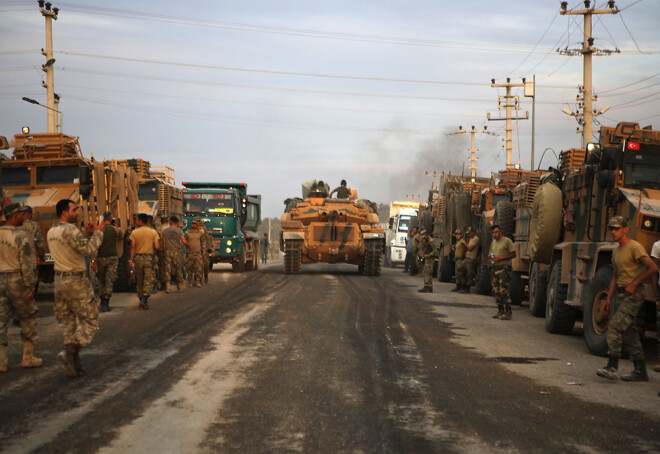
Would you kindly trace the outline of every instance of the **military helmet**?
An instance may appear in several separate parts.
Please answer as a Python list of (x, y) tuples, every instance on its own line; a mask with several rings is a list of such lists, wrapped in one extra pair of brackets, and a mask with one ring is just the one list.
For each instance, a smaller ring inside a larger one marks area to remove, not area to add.
[(462, 231), (461, 233), (460, 229), (456, 229), (454, 232), (454, 235), (462, 235)]
[(23, 206), (22, 206), (18, 203), (12, 203), (5, 206), (4, 210), (4, 214), (7, 218), (8, 217), (18, 212), (26, 212), (28, 211), (27, 207)]
[(608, 228), (623, 228), (628, 227), (628, 221), (622, 216), (614, 216), (609, 220), (608, 224)]

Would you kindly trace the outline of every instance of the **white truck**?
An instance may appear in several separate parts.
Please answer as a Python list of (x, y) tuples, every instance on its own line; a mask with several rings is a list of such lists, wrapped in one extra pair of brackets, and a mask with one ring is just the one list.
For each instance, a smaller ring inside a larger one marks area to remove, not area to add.
[(406, 242), (408, 233), (417, 217), (420, 204), (419, 202), (403, 201), (395, 201), (390, 203), (390, 215), (388, 228), (386, 232), (385, 265), (389, 267), (395, 267), (400, 264), (404, 265), (406, 254)]

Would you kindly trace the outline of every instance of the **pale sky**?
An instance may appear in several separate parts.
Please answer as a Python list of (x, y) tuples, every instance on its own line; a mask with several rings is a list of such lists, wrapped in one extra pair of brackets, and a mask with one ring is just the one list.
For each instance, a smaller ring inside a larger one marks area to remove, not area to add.
[[(426, 193), (432, 182), (423, 172), (467, 171), (469, 135), (446, 136), (459, 128), (486, 127), (499, 136), (477, 136), (479, 177), (505, 167), (503, 122), (486, 121), (487, 112), (496, 118), (499, 90), (489, 86), (492, 78), (498, 83), (536, 77), (536, 165), (547, 148), (542, 168), (558, 163), (554, 153), (582, 144), (575, 120), (560, 111), (576, 109), (577, 86), (582, 83), (582, 58), (559, 55), (555, 49), (581, 47), (583, 16), (561, 16), (558, 0), (440, 2), (431, 0), (240, 1), (98, 1), (52, 3), (61, 10), (53, 27), (55, 55), (55, 91), (60, 95), (64, 134), (79, 136), (84, 155), (98, 158), (140, 158), (176, 169), (177, 181), (239, 181), (248, 183), (249, 193), (263, 194), (263, 216), (280, 217), (287, 197), (300, 196), (300, 183), (313, 178), (327, 180), (334, 189), (343, 177), (363, 197), (382, 203)], [(612, 107), (597, 120), (608, 127), (625, 120), (660, 127), (660, 0), (618, 0), (619, 15), (594, 16), (593, 36), (598, 49), (621, 49), (619, 54), (594, 58), (594, 108)], [(39, 49), (45, 46), (44, 20), (35, 1), (0, 0), (0, 134), (9, 138), (27, 124), (33, 132), (46, 132), (46, 109), (21, 101), (23, 95), (46, 103)], [(531, 119), (515, 122), (513, 162), (530, 168)], [(532, 113), (531, 101), (520, 90), (521, 116)], [(568, 8), (582, 9), (584, 2), (569, 2)]]

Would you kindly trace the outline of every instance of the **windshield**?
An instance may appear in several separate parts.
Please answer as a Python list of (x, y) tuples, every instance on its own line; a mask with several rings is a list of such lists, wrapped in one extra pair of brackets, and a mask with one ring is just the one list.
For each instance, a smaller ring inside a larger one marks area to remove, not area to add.
[(184, 204), (183, 211), (188, 215), (221, 216), (233, 215), (234, 211), (232, 194), (196, 194), (184, 193)]
[(409, 228), (410, 218), (410, 216), (401, 216), (399, 220), (398, 231), (400, 231), (407, 232)]
[(37, 185), (66, 184), (78, 183), (79, 171), (78, 166), (54, 166), (52, 167), (37, 167)]
[(646, 146), (642, 145), (641, 150), (627, 157), (626, 155), (624, 184), (627, 186), (655, 187), (656, 188), (660, 187), (660, 146)]
[(4, 168), (0, 170), (2, 174), (2, 178), (4, 181), (4, 185), (9, 186), (30, 186), (30, 168)]

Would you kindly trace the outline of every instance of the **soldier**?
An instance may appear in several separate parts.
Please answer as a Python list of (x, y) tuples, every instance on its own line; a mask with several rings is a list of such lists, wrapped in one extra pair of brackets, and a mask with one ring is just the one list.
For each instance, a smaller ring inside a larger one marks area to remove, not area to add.
[[(657, 309), (656, 326), (658, 335), (657, 344), (657, 362), (653, 369), (656, 372), (660, 372), (660, 290), (660, 282), (657, 278), (654, 283), (654, 288), (656, 299), (656, 311)], [(656, 241), (652, 247), (651, 254), (651, 258), (657, 267), (660, 263), (660, 241)]]
[(204, 279), (205, 283), (208, 283), (208, 277), (210, 270), (210, 255), (215, 251), (215, 245), (212, 236), (206, 227), (205, 224), (200, 222), (200, 228), (203, 233), (206, 247), (202, 254), (203, 260), (203, 269)]
[(435, 241), (430, 237), (430, 233), (425, 229), (422, 229), (420, 233), (422, 240), (419, 249), (419, 254), (423, 263), (423, 269), (424, 287), (417, 291), (424, 293), (433, 293), (433, 288), (432, 277), (436, 251)]
[(603, 308), (604, 312), (610, 310), (612, 298), (616, 290), (617, 302), (617, 309), (610, 321), (607, 334), (608, 354), (609, 360), (606, 367), (597, 371), (597, 375), (614, 381), (617, 377), (618, 364), (624, 346), (634, 363), (634, 369), (631, 373), (621, 377), (622, 381), (649, 381), (644, 355), (636, 325), (636, 317), (644, 302), (643, 283), (651, 277), (657, 278), (658, 268), (648, 255), (643, 246), (628, 237), (629, 228), (627, 220), (621, 216), (614, 216), (607, 224), (614, 241), (618, 242), (618, 246), (612, 251), (612, 260), (614, 267), (614, 272)]
[(264, 232), (264, 236), (260, 243), (261, 251), (261, 256), (262, 264), (266, 264), (267, 263), (268, 255), (268, 251), (270, 247), (270, 243), (268, 239), (268, 234)]
[(97, 257), (93, 265), (96, 269), (99, 288), (100, 306), (99, 308), (101, 312), (107, 312), (111, 311), (109, 304), (114, 284), (117, 278), (118, 257), (117, 246), (117, 242), (123, 238), (123, 232), (118, 228), (113, 225), (113, 217), (111, 212), (107, 211), (103, 213), (103, 239), (98, 251)]
[(508, 238), (502, 235), (499, 225), (492, 225), (491, 229), (493, 241), (491, 243), (489, 254), (491, 266), (491, 280), (493, 293), (498, 307), (498, 312), (492, 317), (501, 320), (512, 320), (511, 302), (509, 292), (510, 275), (511, 259), (515, 258), (516, 254), (513, 242)]
[(468, 283), (467, 276), (467, 270), (465, 261), (467, 250), (467, 244), (462, 237), (463, 236), (461, 231), (457, 229), (454, 233), (457, 242), (453, 249), (455, 253), (454, 257), (456, 273), (456, 287), (451, 292), (466, 293), (467, 283)]
[[(166, 285), (166, 257), (164, 248), (160, 247), (162, 248), (157, 251), (158, 265), (158, 280), (161, 289), (164, 289)], [(160, 224), (155, 227), (157, 231), (162, 243), (162, 236), (164, 229), (169, 227), (168, 216), (166, 215), (160, 215)]]
[(64, 198), (56, 204), (57, 221), (48, 231), (47, 238), (49, 249), (54, 261), (55, 277), (55, 294), (54, 313), (64, 332), (64, 350), (57, 355), (58, 360), (62, 363), (67, 374), (73, 378), (83, 375), (79, 354), (81, 349), (89, 344), (98, 328), (98, 311), (91, 283), (87, 276), (85, 257), (94, 256), (102, 242), (104, 225), (100, 224), (86, 223), (84, 234), (77, 226), (79, 209), (73, 201)]
[(348, 187), (347, 189), (347, 184), (346, 180), (341, 180), (340, 185), (340, 186), (336, 188), (329, 194), (330, 199), (335, 192), (337, 193), (337, 199), (345, 199), (349, 198), (349, 195), (350, 191)]
[[(159, 289), (160, 283), (159, 260), (159, 251), (154, 248), (152, 256), (153, 284), (152, 293), (157, 293)], [(155, 224), (153, 215), (147, 215), (147, 222), (146, 226), (152, 229), (157, 232), (158, 236), (158, 242), (160, 245), (160, 235)]]
[(162, 246), (166, 256), (166, 282), (165, 287), (166, 293), (170, 293), (170, 283), (172, 274), (175, 274), (178, 292), (182, 292), (184, 288), (184, 283), (182, 270), (183, 262), (183, 246), (188, 245), (183, 232), (179, 226), (179, 219), (175, 216), (171, 216), (169, 222), (169, 226), (163, 230), (162, 239)]
[(0, 227), (0, 372), (7, 372), (8, 362), (5, 349), (8, 344), (7, 333), (7, 327), (13, 313), (17, 314), (20, 320), (21, 332), (21, 338), (24, 342), (23, 355), (21, 366), (25, 368), (42, 366), (42, 360), (34, 355), (34, 343), (37, 339), (37, 328), (36, 319), (37, 307), (33, 300), (35, 293), (34, 289), (37, 281), (35, 256), (32, 252), (33, 244), (32, 238), (28, 236), (24, 230), (19, 228), (23, 222), (27, 209), (16, 203), (5, 205), (4, 212), (6, 222), (4, 226)]
[(184, 233), (187, 244), (188, 255), (186, 261), (186, 265), (188, 280), (188, 287), (193, 287), (193, 281), (197, 281), (195, 283), (196, 287), (201, 287), (202, 271), (203, 266), (202, 259), (202, 251), (206, 250), (204, 235), (199, 229), (200, 220), (196, 216), (191, 223), (191, 229)]
[(421, 232), (419, 229), (414, 235), (412, 241), (412, 250), (413, 256), (410, 265), (410, 276), (417, 276), (420, 270), (420, 262), (418, 258), (419, 253), (419, 249), (422, 238)]
[(138, 228), (133, 231), (130, 236), (131, 241), (129, 266), (134, 270), (136, 279), (137, 295), (140, 301), (138, 307), (145, 310), (149, 310), (148, 299), (152, 292), (155, 280), (154, 267), (154, 252), (160, 248), (158, 233), (152, 228), (148, 227), (148, 216), (141, 212), (138, 216), (137, 225)]
[(467, 284), (464, 290), (464, 293), (470, 293), (470, 286), (474, 284), (474, 278), (478, 261), (478, 257), (480, 244), (480, 240), (475, 231), (472, 227), (467, 227), (466, 233), (468, 238), (466, 258), (465, 259), (465, 266), (467, 270)]
[(415, 258), (412, 247), (413, 245), (413, 239), (417, 232), (417, 227), (413, 227), (407, 235), (406, 242), (406, 255), (404, 261), (404, 268), (403, 272), (406, 273), (413, 270), (411, 270), (413, 261), (415, 260)]
[(33, 241), (30, 242), (33, 247), (34, 252), (39, 258), (43, 262), (45, 254), (45, 243), (42, 231), (40, 227), (36, 222), (32, 220), (33, 212), (32, 207), (25, 205), (25, 220), (20, 228), (27, 230), (29, 238)]

